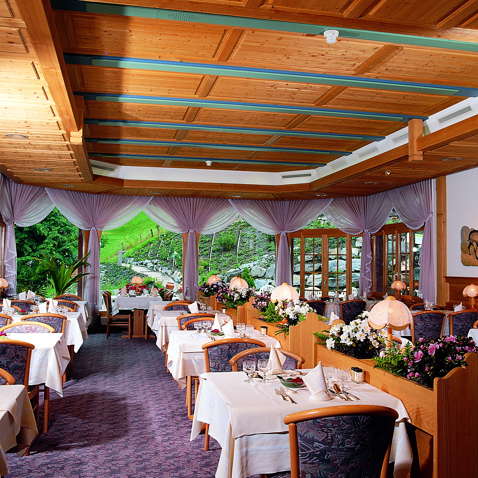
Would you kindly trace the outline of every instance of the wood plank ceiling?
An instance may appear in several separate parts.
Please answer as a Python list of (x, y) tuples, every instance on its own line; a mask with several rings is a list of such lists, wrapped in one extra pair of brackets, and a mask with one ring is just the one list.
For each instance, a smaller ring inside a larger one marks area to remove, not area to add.
[[(27, 0), (0, 0), (0, 79), (1, 83), (0, 166), (3, 172), (19, 181), (97, 192), (230, 195), (239, 193), (247, 197), (297, 197), (369, 193), (475, 166), (478, 133), (428, 151), (411, 169), (406, 147), (312, 183), (289, 186), (189, 183), (129, 180), (92, 176), (89, 161), (94, 160), (113, 165), (217, 171), (281, 172), (317, 168), (406, 126), (409, 119), (423, 119), (478, 93), (478, 2), (462, 0), (426, 0), (399, 3), (389, 0), (102, 0), (98, 2), (66, 0), (38, 1), (33, 9)], [(331, 27), (341, 31), (338, 42), (329, 46), (321, 33)]]

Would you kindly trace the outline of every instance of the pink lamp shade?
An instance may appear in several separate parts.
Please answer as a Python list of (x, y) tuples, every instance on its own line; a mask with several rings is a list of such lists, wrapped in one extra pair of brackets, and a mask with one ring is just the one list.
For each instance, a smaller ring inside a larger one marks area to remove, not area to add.
[(215, 275), (211, 275), (207, 280), (207, 284), (209, 285), (212, 285), (216, 283), (221, 281), (221, 278), (217, 275), (213, 274)]
[(473, 298), (478, 296), (478, 285), (472, 284), (468, 284), (463, 290), (463, 296)]
[(0, 288), (8, 288), (9, 284), (7, 280), (4, 278), (0, 278)]
[(271, 302), (286, 301), (294, 301), (299, 299), (299, 295), (295, 288), (285, 282), (284, 281), (281, 285), (273, 289), (271, 293)]
[(404, 281), (400, 280), (394, 280), (391, 285), (391, 287), (393, 290), (400, 291), (405, 290), (407, 287), (406, 283)]
[(402, 330), (408, 327), (412, 320), (412, 315), (410, 309), (402, 302), (391, 296), (389, 296), (385, 299), (377, 303), (370, 311), (368, 321), (369, 325), (375, 329), (381, 329), (387, 327), (397, 330)]
[(141, 277), (137, 276), (133, 276), (131, 280), (131, 284), (138, 285), (144, 284), (143, 283), (143, 279)]
[(248, 289), (249, 287), (248, 283), (243, 278), (236, 276), (230, 280), (229, 284), (229, 288), (233, 290), (239, 290)]

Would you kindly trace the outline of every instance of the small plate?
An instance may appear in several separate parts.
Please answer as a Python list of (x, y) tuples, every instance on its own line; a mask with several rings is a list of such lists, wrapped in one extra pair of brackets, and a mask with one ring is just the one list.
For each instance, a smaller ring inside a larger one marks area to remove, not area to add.
[(282, 385), (288, 388), (295, 389), (304, 388), (305, 386), (304, 382), (303, 382), (302, 378), (298, 377), (290, 378), (292, 377), (287, 377), (277, 376)]

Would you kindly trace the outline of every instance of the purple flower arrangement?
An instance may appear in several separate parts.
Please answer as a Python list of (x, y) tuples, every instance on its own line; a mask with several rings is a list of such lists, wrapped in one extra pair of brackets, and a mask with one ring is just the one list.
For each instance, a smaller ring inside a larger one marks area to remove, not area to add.
[(267, 307), (270, 302), (271, 293), (267, 291), (263, 291), (265, 292), (256, 292), (254, 295), (254, 300), (253, 307), (260, 311), (260, 312), (264, 312), (267, 308)]
[(241, 305), (245, 304), (253, 294), (254, 290), (252, 288), (242, 289), (231, 289), (225, 284), (217, 293), (216, 299), (223, 304), (228, 308), (236, 308)]
[(217, 294), (224, 289), (227, 289), (227, 285), (222, 281), (218, 282), (217, 282), (210, 285), (206, 282), (199, 287), (199, 289), (202, 293), (204, 296), (208, 297), (213, 296)]
[(465, 354), (473, 352), (476, 353), (478, 350), (472, 338), (464, 337), (447, 336), (442, 338), (434, 340), (426, 340), (422, 338), (418, 339), (414, 346), (408, 346), (402, 349), (398, 349), (394, 347), (383, 351), (380, 357), (376, 359), (376, 366), (380, 367), (431, 388), (435, 377), (443, 377), (449, 373), (453, 368), (466, 366)]

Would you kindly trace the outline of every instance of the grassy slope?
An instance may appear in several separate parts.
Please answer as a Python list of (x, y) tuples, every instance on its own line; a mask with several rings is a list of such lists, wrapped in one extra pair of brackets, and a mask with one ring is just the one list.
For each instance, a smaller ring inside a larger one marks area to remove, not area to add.
[(101, 249), (101, 262), (116, 262), (118, 251), (122, 249), (128, 250), (151, 237), (151, 229), (156, 235), (157, 231), (157, 226), (143, 211), (129, 222), (119, 228), (109, 231), (104, 231), (102, 235), (102, 240), (104, 237), (104, 245)]

